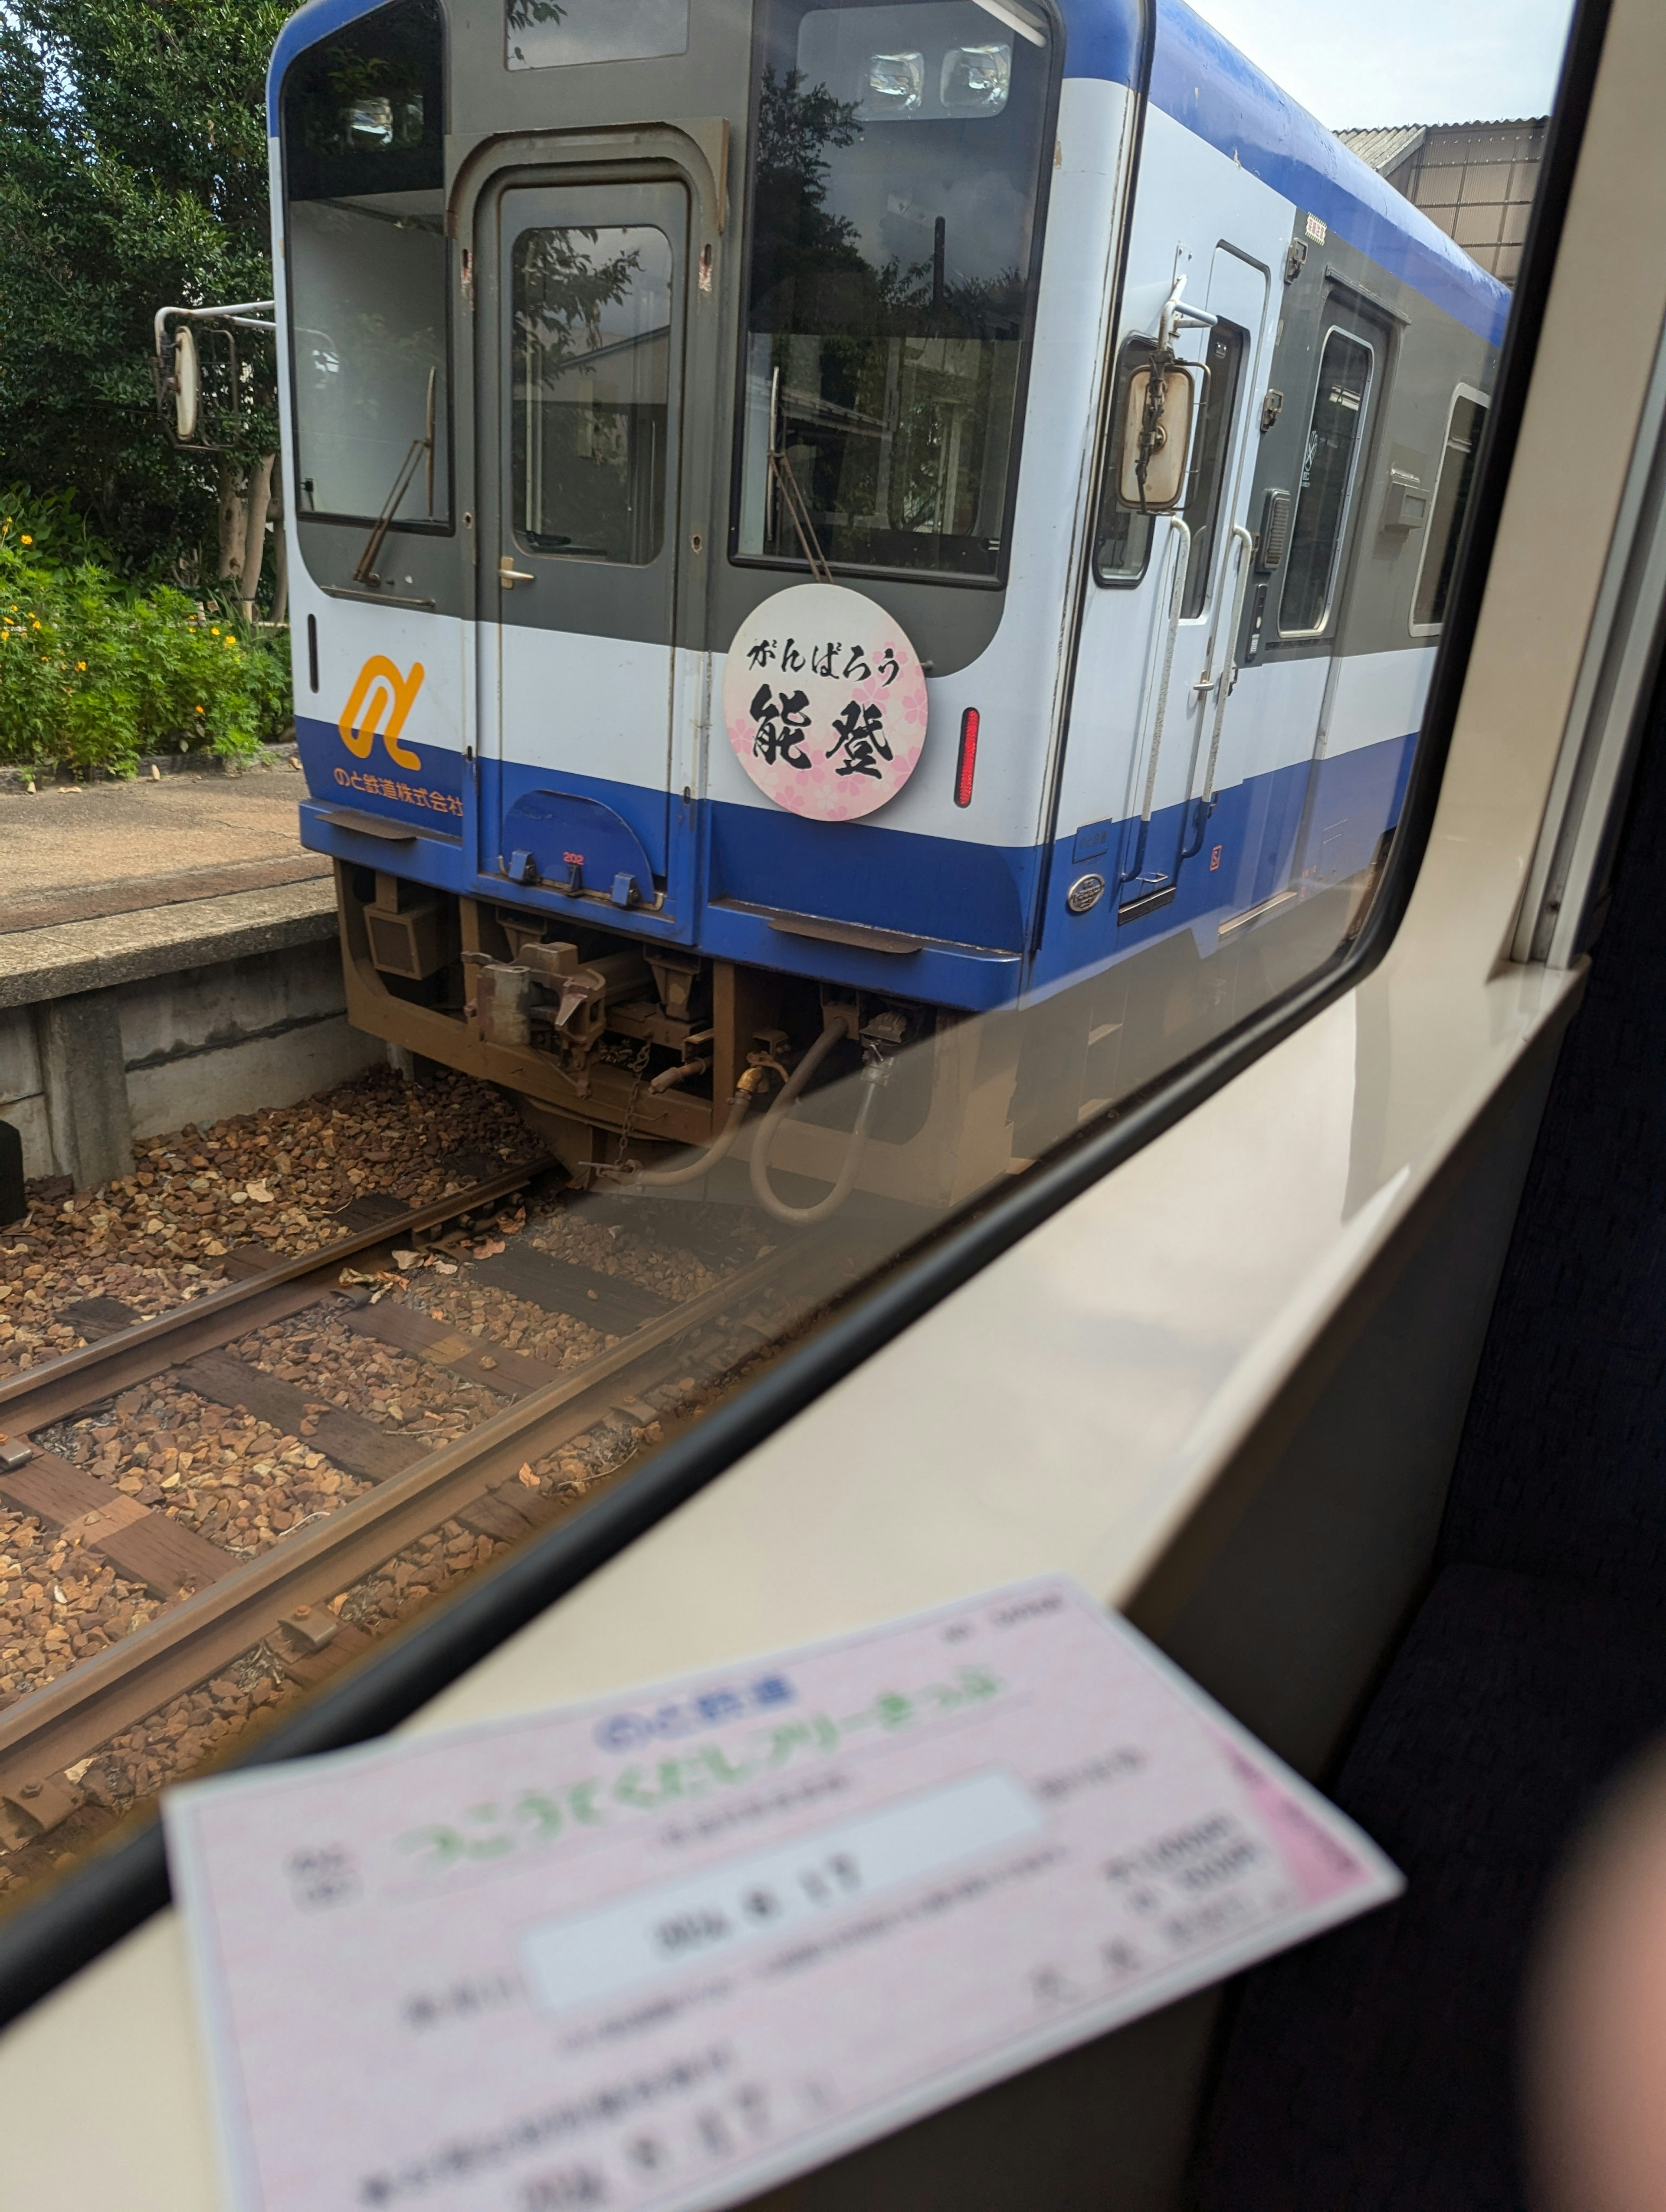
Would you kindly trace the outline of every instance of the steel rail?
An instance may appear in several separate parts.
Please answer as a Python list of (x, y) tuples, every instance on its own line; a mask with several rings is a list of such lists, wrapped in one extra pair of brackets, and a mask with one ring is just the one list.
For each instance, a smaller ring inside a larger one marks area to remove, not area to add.
[(299, 1604), (323, 1603), (536, 1456), (593, 1425), (617, 1398), (617, 1380), (749, 1299), (802, 1261), (805, 1249), (790, 1244), (672, 1309), (560, 1381), (507, 1407), (471, 1432), (388, 1479), (347, 1506), (181, 1601), (0, 1714), (0, 1796), (59, 1771), (181, 1692), (197, 1686), (271, 1633)]
[[(13, 1434), (27, 1434), (90, 1401), (225, 1340), (228, 1317), (244, 1322), (240, 1310), (399, 1236), (408, 1236), (508, 1196), (556, 1163), (541, 1154), (531, 1161), (359, 1231), (350, 1231), (321, 1249), (283, 1256), (255, 1274), (0, 1382), (0, 1426)], [(152, 1358), (153, 1346), (171, 1343), (178, 1351)]]

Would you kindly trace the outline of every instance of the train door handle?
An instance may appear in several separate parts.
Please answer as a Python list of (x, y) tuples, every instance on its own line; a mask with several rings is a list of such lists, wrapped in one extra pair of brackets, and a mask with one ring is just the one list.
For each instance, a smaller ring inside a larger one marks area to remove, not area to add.
[(506, 591), (512, 590), (515, 583), (520, 581), (530, 582), (537, 580), (535, 573), (521, 571), (514, 567), (513, 556), (501, 556), (498, 567), (498, 579), (501, 587)]

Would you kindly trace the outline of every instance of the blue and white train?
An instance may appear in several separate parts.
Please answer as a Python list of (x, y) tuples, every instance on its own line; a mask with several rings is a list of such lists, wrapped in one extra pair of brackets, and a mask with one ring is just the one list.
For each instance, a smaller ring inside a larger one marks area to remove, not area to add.
[(1355, 921), (1398, 818), (1489, 399), (1508, 293), (1177, 0), (313, 0), (285, 26), (269, 81), (289, 567), (305, 842), (337, 859), (350, 1012), (361, 1028), (514, 1090), (576, 1172), (634, 1158), (660, 1183), (742, 1157), (848, 1188), (939, 1203), (1026, 1157), (1310, 969)]

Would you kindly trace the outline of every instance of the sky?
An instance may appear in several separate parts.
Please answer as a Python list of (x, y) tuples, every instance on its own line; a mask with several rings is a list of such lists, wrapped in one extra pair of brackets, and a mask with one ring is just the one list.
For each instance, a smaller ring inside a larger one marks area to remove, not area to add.
[(1329, 128), (1523, 118), (1548, 113), (1571, 13), (1571, 0), (1191, 0), (1191, 5)]

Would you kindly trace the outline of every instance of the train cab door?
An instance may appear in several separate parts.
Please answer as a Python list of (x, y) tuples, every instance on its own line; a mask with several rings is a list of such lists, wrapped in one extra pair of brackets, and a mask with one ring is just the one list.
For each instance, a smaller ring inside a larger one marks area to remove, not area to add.
[(680, 429), (690, 201), (680, 182), (637, 179), (540, 184), (508, 181), (483, 203), (477, 272), (483, 447), (480, 477), (482, 872), (624, 908), (662, 902), (678, 872), (669, 848)]
[(1159, 911), (1177, 899), (1184, 871), (1202, 849), (1202, 828), (1221, 781), (1233, 773), (1238, 729), (1231, 702), (1233, 643), (1248, 583), (1251, 548), (1247, 515), (1254, 462), (1254, 419), (1269, 286), (1267, 270), (1228, 244), (1217, 246), (1211, 262), (1201, 355), (1207, 370), (1182, 513), (1166, 519), (1152, 562), (1158, 572), (1151, 670), (1116, 889), (1119, 927)]
[(1230, 771), (1240, 743), (1228, 679), (1234, 621), (1245, 586), (1246, 520), (1273, 313), (1268, 272), (1261, 261), (1222, 242), (1207, 264), (1207, 284), (1189, 295), (1209, 321), (1180, 331), (1176, 350), (1203, 371), (1183, 505), (1176, 514), (1141, 514), (1122, 504), (1118, 455), (1132, 380), (1153, 356), (1155, 337), (1137, 328), (1120, 343), (1109, 409), (1111, 443), (1093, 532), (1092, 568), (1079, 640), (1070, 726), (1056, 801), (1053, 880), (1034, 974), (1044, 984), (1115, 957), (1172, 925), (1183, 880), (1196, 872), (1204, 789)]

